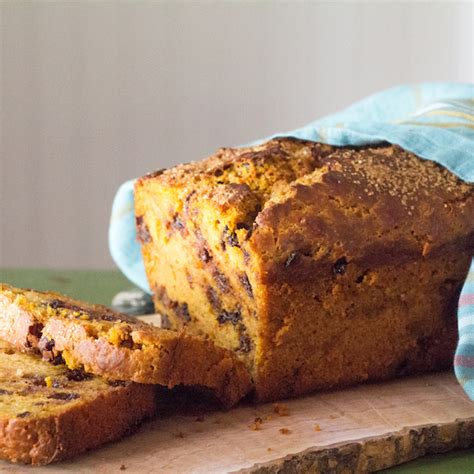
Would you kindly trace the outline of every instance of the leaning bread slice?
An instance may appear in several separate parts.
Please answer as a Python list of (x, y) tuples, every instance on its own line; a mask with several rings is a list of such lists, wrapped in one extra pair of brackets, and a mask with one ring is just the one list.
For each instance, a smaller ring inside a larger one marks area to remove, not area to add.
[(62, 364), (55, 366), (43, 361), (39, 357), (17, 352), (4, 342), (0, 342), (0, 458), (15, 462), (29, 463), (37, 465), (45, 464), (78, 454), (99, 445), (119, 438), (144, 418), (152, 415), (155, 410), (153, 386), (136, 384), (132, 382), (113, 383), (98, 377), (89, 376), (78, 370), (72, 371)]
[(81, 369), (110, 380), (122, 380), (150, 384), (159, 384), (171, 388), (177, 385), (187, 385), (200, 386), (210, 390), (227, 406), (231, 406), (247, 394), (251, 388), (250, 378), (247, 370), (231, 351), (216, 346), (210, 341), (181, 332), (165, 330), (113, 311), (103, 306), (86, 304), (55, 293), (19, 289), (0, 283), (0, 338), (23, 350), (41, 352), (44, 359), (54, 362), (65, 362), (70, 369)]

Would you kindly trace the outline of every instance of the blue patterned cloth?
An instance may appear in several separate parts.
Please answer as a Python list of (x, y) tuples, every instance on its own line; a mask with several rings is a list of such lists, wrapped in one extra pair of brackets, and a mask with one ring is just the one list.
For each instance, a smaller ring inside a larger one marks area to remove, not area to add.
[(474, 259), (473, 259), (470, 270), (462, 290), (458, 308), (458, 317), (459, 339), (454, 362), (454, 367), (457, 378), (470, 398), (474, 401)]
[[(279, 133), (272, 136), (289, 136), (341, 146), (348, 145), (357, 146), (387, 142), (398, 145), (419, 156), (439, 163), (467, 182), (474, 182), (474, 84), (462, 84), (430, 83), (424, 84), (399, 86), (370, 96), (340, 112), (317, 120), (301, 128), (289, 132)], [(109, 233), (109, 244), (112, 257), (124, 274), (139, 287), (149, 292), (139, 244), (136, 240), (133, 207), (133, 180), (125, 183), (120, 187), (114, 200)], [(455, 359), (455, 371), (458, 379), (470, 397), (474, 401), (474, 261), (461, 295), (458, 318), (460, 337)]]

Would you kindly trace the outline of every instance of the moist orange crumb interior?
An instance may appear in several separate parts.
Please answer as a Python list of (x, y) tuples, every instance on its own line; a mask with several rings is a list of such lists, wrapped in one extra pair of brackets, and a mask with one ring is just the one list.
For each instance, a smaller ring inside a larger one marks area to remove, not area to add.
[(320, 154), (328, 153), (331, 148), (317, 145), (310, 149), (288, 142), (285, 146), (292, 155), (292, 159), (285, 159), (285, 150), (276, 143), (273, 149), (244, 153), (231, 149), (224, 149), (207, 162), (179, 166), (161, 174), (153, 174), (138, 182), (136, 190), (136, 208), (138, 233), (143, 243), (143, 251), (149, 277), (153, 287), (156, 309), (166, 316), (172, 329), (188, 324), (190, 330), (210, 337), (219, 345), (236, 351), (253, 366), (251, 362), (255, 356), (259, 301), (265, 300), (264, 289), (257, 284), (259, 268), (253, 263), (252, 250), (247, 244), (252, 232), (255, 218), (270, 198), (281, 186), (309, 173), (317, 167)]

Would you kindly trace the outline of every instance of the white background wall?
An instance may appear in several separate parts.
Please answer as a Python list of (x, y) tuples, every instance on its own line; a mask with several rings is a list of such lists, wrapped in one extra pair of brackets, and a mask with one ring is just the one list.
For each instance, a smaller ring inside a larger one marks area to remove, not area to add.
[(0, 266), (37, 267), (112, 267), (107, 246), (107, 231), (111, 200), (120, 182), (150, 170), (204, 157), (219, 146), (240, 144), (276, 131), (294, 128), (375, 91), (401, 83), (420, 81), (474, 81), (474, 4), (470, 2), (420, 3), (282, 2), (38, 3), (5, 2), (0, 5)]

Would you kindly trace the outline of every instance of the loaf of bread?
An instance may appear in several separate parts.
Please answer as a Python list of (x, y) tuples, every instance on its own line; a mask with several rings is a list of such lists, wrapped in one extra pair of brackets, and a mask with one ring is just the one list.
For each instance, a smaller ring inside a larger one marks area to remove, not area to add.
[(252, 389), (248, 371), (243, 362), (239, 360), (233, 352), (216, 346), (212, 341), (188, 335), (185, 331), (176, 332), (159, 328), (99, 305), (91, 305), (54, 293), (19, 289), (0, 283), (0, 338), (21, 350), (41, 353), (44, 359), (54, 363), (65, 363), (72, 371), (77, 369), (112, 380), (131, 381), (146, 384), (158, 384), (171, 388), (178, 385), (198, 386), (209, 390), (226, 406), (234, 405)]
[(53, 365), (43, 361), (39, 357), (15, 352), (11, 346), (0, 341), (0, 458), (15, 462), (29, 463), (34, 465), (45, 464), (63, 459), (121, 437), (143, 419), (155, 413), (154, 387), (150, 385), (108, 382), (98, 377), (92, 377), (79, 370), (71, 371), (64, 365)]
[(314, 390), (394, 377), (399, 375), (445, 368), (450, 366), (457, 337), (456, 308), (460, 288), (467, 272), (474, 245), (474, 186), (463, 182), (438, 165), (391, 145), (355, 149), (340, 148), (289, 138), (280, 138), (252, 148), (222, 149), (206, 160), (152, 173), (138, 180), (135, 189), (136, 228), (155, 305), (173, 329), (185, 326), (195, 334), (204, 334), (218, 345), (233, 351), (248, 365), (260, 400), (269, 400), (301, 394)]

